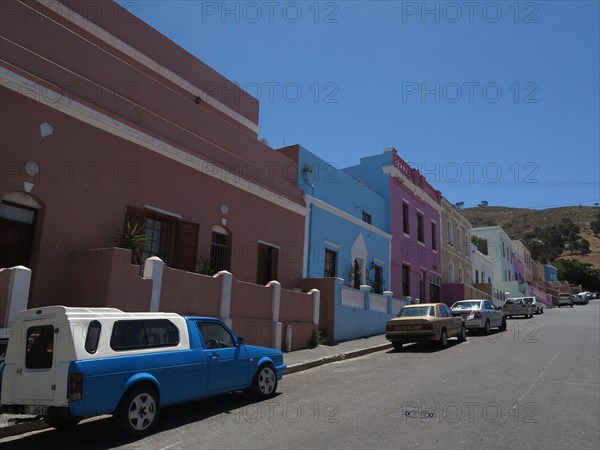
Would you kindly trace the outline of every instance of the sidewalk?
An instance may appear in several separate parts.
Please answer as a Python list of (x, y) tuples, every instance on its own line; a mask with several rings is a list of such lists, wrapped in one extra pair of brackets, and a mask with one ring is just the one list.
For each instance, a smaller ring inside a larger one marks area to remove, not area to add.
[[(391, 343), (386, 340), (384, 335), (371, 336), (372, 337), (343, 342), (330, 345), (320, 345), (316, 348), (299, 350), (287, 353), (284, 353), (284, 361), (288, 367), (284, 376), (294, 373), (302, 371), (325, 364), (365, 355), (374, 352), (386, 350), (392, 348)], [(0, 416), (0, 439), (30, 432), (49, 428), (45, 421), (40, 419), (35, 421), (18, 424), (9, 420), (20, 418), (34, 418), (31, 416), (21, 416), (4, 414)]]

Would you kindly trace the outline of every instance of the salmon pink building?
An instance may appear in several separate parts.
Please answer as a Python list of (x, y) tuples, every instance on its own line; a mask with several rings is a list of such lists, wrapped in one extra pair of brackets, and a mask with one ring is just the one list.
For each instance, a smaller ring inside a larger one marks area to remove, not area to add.
[[(161, 309), (187, 313), (220, 312), (225, 297), (231, 299), (231, 316), (274, 322), (299, 322), (298, 328), (313, 329), (313, 301), (294, 295), (302, 277), (306, 209), (301, 190), (295, 185), (298, 164), (258, 140), (259, 101), (113, 2), (81, 2), (3, 1), (0, 34), (1, 111), (0, 118), (0, 268), (21, 265), (31, 269), (29, 307), (53, 304), (111, 306), (129, 310), (145, 308), (151, 295), (161, 298)], [(144, 276), (146, 259), (156, 257), (167, 265), (153, 286)], [(211, 277), (224, 270), (233, 275), (233, 285), (200, 283), (197, 277)], [(143, 243), (138, 253), (134, 242), (142, 229)], [(135, 249), (130, 253), (114, 250), (115, 246)], [(281, 288), (265, 287), (274, 280)], [(202, 305), (211, 294), (210, 307)]]

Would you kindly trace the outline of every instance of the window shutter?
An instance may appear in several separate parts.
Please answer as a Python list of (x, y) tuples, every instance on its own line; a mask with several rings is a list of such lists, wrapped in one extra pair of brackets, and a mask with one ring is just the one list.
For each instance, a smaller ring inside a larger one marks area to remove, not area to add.
[(199, 229), (199, 225), (194, 223), (179, 221), (177, 225), (177, 231), (175, 241), (175, 250), (173, 267), (178, 269), (195, 272)]
[(133, 205), (128, 205), (127, 208), (125, 220), (124, 228), (126, 228), (128, 223), (133, 227), (136, 223), (140, 227), (144, 227), (144, 209), (132, 206)]

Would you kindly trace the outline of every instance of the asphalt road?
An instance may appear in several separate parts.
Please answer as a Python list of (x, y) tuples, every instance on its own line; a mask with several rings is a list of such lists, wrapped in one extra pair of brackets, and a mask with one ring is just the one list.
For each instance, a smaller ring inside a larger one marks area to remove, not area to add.
[(450, 339), (451, 346), (444, 351), (422, 344), (408, 346), (400, 352), (389, 351), (328, 365), (286, 376), (279, 386), (279, 395), (269, 401), (255, 403), (238, 394), (161, 410), (161, 421), (154, 434), (139, 441), (125, 438), (116, 431), (110, 419), (97, 420), (79, 425), (76, 429), (66, 432), (51, 430), (0, 441), (4, 449), (61, 448), (161, 448), (531, 448), (600, 448), (600, 301), (596, 300), (585, 306), (550, 310), (531, 319), (511, 319), (506, 333), (493, 332), (490, 336), (471, 335), (465, 344)]

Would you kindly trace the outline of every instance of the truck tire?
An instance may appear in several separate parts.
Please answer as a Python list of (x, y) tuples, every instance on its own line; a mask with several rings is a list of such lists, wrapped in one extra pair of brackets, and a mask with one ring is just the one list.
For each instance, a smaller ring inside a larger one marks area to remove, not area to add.
[(259, 368), (254, 378), (252, 388), (252, 394), (259, 399), (264, 399), (272, 397), (276, 391), (278, 382), (276, 372), (272, 364), (266, 363)]
[(148, 386), (141, 386), (132, 389), (127, 392), (122, 399), (116, 411), (114, 416), (119, 426), (131, 436), (141, 436), (146, 434), (156, 425), (159, 415), (159, 405), (157, 395), (154, 389)]

